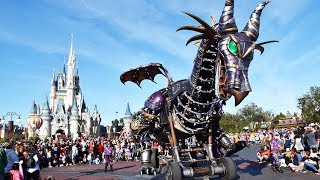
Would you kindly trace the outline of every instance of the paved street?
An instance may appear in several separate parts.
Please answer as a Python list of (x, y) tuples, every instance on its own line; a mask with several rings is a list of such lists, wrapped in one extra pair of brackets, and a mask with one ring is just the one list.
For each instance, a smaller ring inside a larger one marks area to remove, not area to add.
[[(46, 168), (41, 171), (42, 178), (52, 175), (58, 180), (91, 180), (114, 179), (114, 180), (121, 179), (128, 179), (132, 180), (139, 179), (153, 179), (155, 180), (160, 179), (164, 179), (162, 174), (155, 177), (150, 175), (146, 175), (140, 176), (139, 171), (140, 162), (134, 161), (128, 162), (118, 162), (114, 164), (114, 171), (110, 172), (104, 172), (104, 164), (96, 165), (80, 165), (63, 167), (51, 168)], [(238, 179), (249, 180), (268, 180), (272, 179), (276, 180), (288, 180), (286, 179), (295, 180), (307, 179), (310, 180), (319, 180), (320, 176), (315, 175), (312, 173), (308, 173), (304, 174), (300, 173), (294, 173), (287, 169), (284, 170), (284, 173), (276, 173), (272, 171), (271, 167), (266, 164), (260, 164), (256, 162), (256, 151), (258, 147), (254, 147), (252, 146), (241, 151), (234, 155), (233, 158), (238, 166)], [(221, 179), (218, 177), (213, 177), (212, 180)]]

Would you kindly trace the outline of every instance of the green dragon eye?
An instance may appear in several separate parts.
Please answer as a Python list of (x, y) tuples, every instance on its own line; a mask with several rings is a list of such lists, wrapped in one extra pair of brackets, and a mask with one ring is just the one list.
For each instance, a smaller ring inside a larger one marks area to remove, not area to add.
[(234, 40), (230, 39), (228, 46), (229, 51), (233, 54), (236, 55), (238, 55), (238, 51), (236, 43)]

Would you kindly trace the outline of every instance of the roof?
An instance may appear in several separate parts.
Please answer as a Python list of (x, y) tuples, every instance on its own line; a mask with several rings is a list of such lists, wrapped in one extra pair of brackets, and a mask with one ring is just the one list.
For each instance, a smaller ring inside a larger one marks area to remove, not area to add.
[(64, 114), (66, 111), (64, 101), (63, 99), (59, 99), (58, 101), (57, 110), (56, 108), (56, 113), (59, 113), (61, 108), (63, 111)]
[(277, 125), (278, 127), (282, 127), (297, 126), (304, 125), (305, 123), (303, 119), (297, 119), (293, 117), (289, 117), (289, 118), (280, 119), (278, 124)]
[(84, 98), (82, 100), (81, 111), (83, 112), (87, 109), (86, 104)]
[(36, 104), (34, 99), (33, 102), (30, 112), (30, 114), (37, 114), (37, 109), (38, 109)]
[(131, 111), (130, 110), (129, 101), (127, 104), (125, 115), (132, 115)]

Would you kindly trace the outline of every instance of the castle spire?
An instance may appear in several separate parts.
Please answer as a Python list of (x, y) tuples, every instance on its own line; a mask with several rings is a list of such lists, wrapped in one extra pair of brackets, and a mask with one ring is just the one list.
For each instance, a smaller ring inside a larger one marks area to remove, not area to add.
[(51, 86), (55, 86), (55, 70), (54, 68), (53, 73), (51, 82)]
[(81, 111), (83, 112), (87, 109), (86, 104), (84, 99), (84, 95), (82, 99), (82, 104)]
[(130, 115), (131, 117), (132, 114), (130, 110), (129, 102), (127, 102), (127, 105), (125, 115)]
[(66, 73), (66, 57), (64, 55), (64, 58), (63, 71), (64, 76)]
[(70, 63), (70, 62), (75, 60), (74, 50), (73, 43), (73, 32), (71, 35), (71, 44), (69, 56), (68, 62)]
[(74, 52), (73, 41), (73, 34), (71, 34), (71, 44), (70, 51), (68, 59), (68, 67), (67, 82), (67, 86), (71, 87), (74, 86), (74, 69), (76, 65), (76, 60)]
[(51, 112), (49, 105), (48, 96), (47, 94), (46, 96), (46, 100), (42, 108), (42, 115), (45, 116), (50, 116)]
[(37, 106), (35, 102), (35, 99), (33, 99), (33, 103), (31, 109), (30, 114), (32, 114), (36, 115), (37, 113)]

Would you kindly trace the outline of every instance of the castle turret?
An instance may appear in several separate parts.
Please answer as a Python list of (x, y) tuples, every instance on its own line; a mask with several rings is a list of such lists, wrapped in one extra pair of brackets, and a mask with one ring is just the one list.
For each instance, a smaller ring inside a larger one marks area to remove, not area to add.
[(130, 125), (132, 121), (133, 117), (133, 116), (130, 109), (129, 103), (128, 101), (127, 105), (123, 123), (124, 123), (124, 132), (125, 132), (124, 136), (127, 137), (131, 136), (131, 130)]
[(72, 109), (71, 108), (70, 124), (70, 132), (73, 139), (77, 138), (77, 133), (78, 133), (80, 128), (79, 127), (79, 123), (80, 117), (78, 111), (77, 102), (75, 97), (74, 95)]
[(89, 109), (87, 107), (87, 111), (86, 109), (87, 113), (87, 115), (86, 124), (87, 132), (88, 134), (92, 134), (92, 118), (91, 118)]
[(32, 136), (35, 136), (36, 134), (36, 130), (40, 128), (42, 125), (42, 120), (38, 113), (38, 107), (34, 99), (33, 102), (28, 119), (27, 118), (28, 128), (28, 134)]
[(36, 115), (37, 113), (37, 106), (35, 102), (35, 100), (33, 100), (33, 103), (30, 111), (30, 115)]
[(40, 128), (39, 132), (39, 136), (40, 138), (51, 137), (51, 123), (53, 118), (51, 114), (51, 111), (49, 106), (48, 97), (46, 97), (46, 101), (43, 106), (42, 111), (41, 117), (43, 122), (42, 126)]
[(129, 102), (127, 104), (125, 115), (125, 117), (130, 118), (132, 118), (132, 114), (130, 109)]
[(97, 108), (97, 105), (95, 105), (93, 114), (92, 115), (93, 124), (92, 125), (93, 130), (93, 134), (100, 135), (100, 128), (101, 118)]
[(56, 96), (57, 83), (55, 79), (55, 71), (54, 69), (52, 78), (51, 82), (50, 95), (50, 109), (54, 109), (54, 100)]

